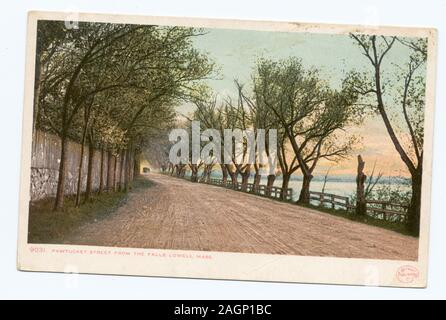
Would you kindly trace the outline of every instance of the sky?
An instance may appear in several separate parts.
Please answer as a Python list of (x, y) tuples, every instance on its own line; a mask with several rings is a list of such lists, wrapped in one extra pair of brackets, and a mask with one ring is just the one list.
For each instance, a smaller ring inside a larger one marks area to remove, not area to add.
[[(215, 61), (219, 74), (213, 79), (207, 80), (208, 85), (221, 96), (236, 96), (234, 79), (249, 85), (252, 73), (259, 57), (277, 60), (293, 57), (300, 58), (306, 68), (315, 67), (319, 69), (322, 77), (327, 80), (332, 88), (339, 88), (346, 71), (352, 70), (361, 71), (371, 70), (370, 63), (350, 37), (346, 35), (337, 35), (289, 32), (275, 32), (244, 30), (218, 29), (204, 29), (205, 35), (194, 38), (194, 47), (207, 54)], [(356, 155), (361, 154), (366, 162), (366, 172), (371, 170), (375, 161), (377, 170), (382, 171), (385, 176), (407, 175), (407, 171), (394, 147), (380, 118), (376, 116), (369, 116), (361, 127), (347, 129), (361, 137), (361, 143), (350, 158), (335, 164), (321, 161), (314, 174), (325, 174), (327, 168), (331, 166), (330, 175), (351, 175), (356, 173)], [(409, 49), (401, 45), (395, 45), (390, 52), (383, 63), (383, 70), (389, 70), (388, 75), (396, 71), (394, 65), (408, 60)], [(183, 106), (179, 112), (185, 112), (189, 110), (190, 106)]]

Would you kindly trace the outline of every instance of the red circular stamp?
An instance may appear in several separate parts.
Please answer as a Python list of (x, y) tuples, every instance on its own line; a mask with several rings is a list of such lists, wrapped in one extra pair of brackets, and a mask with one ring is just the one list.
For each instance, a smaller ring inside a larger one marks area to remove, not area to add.
[(419, 271), (416, 267), (408, 265), (404, 265), (400, 267), (399, 267), (396, 273), (396, 276), (399, 281), (403, 283), (411, 283), (416, 279), (419, 277)]

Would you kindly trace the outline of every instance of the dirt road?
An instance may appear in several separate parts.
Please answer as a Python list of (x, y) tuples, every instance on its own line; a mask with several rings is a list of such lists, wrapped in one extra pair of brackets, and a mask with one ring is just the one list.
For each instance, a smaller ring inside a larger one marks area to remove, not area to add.
[(73, 244), (143, 248), (200, 250), (253, 253), (348, 257), (363, 258), (417, 260), (418, 240), (395, 232), (359, 223), (292, 204), (283, 203), (215, 186), (193, 183), (176, 178), (157, 174), (151, 174), (146, 177), (154, 182), (154, 186), (131, 193), (127, 202), (108, 217), (102, 220), (84, 225), (74, 232), (65, 242)]

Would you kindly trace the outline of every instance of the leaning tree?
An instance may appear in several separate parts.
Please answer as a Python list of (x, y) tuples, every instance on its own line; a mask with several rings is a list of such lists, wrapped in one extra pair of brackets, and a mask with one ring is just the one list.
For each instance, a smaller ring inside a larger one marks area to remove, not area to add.
[[(408, 211), (408, 229), (415, 235), (419, 235), (423, 157), (424, 121), (425, 91), (425, 82), (427, 51), (427, 40), (381, 36), (352, 34), (351, 37), (358, 46), (370, 66), (370, 70), (363, 74), (353, 72), (350, 76), (350, 82), (357, 92), (363, 96), (366, 104), (381, 117), (390, 138), (396, 150), (411, 176), (411, 184), (412, 196)], [(392, 53), (397, 51), (398, 56), (391, 57)], [(401, 53), (406, 60), (401, 61)]]

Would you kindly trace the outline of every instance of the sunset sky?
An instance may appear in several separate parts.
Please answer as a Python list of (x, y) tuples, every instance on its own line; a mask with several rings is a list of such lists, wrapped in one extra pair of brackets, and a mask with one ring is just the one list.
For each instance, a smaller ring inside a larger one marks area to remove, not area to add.
[[(209, 54), (216, 63), (218, 71), (218, 75), (215, 79), (207, 80), (208, 84), (221, 96), (235, 96), (234, 78), (249, 86), (252, 73), (258, 58), (284, 59), (292, 56), (300, 58), (304, 66), (308, 68), (313, 67), (320, 69), (322, 77), (329, 81), (332, 88), (339, 88), (346, 71), (352, 70), (363, 71), (371, 70), (370, 62), (362, 55), (360, 50), (348, 35), (336, 35), (301, 33), (218, 29), (205, 29), (205, 35), (194, 38), (194, 44), (196, 48)], [(356, 173), (356, 155), (361, 154), (366, 162), (366, 171), (370, 171), (375, 161), (377, 170), (382, 172), (386, 176), (408, 175), (405, 167), (390, 140), (380, 117), (376, 116), (369, 116), (361, 127), (355, 128), (349, 128), (349, 132), (354, 133), (362, 137), (361, 143), (350, 158), (335, 165), (322, 161), (316, 170), (315, 175), (324, 174), (331, 165), (330, 175), (351, 175)], [(408, 60), (409, 50), (400, 44), (396, 44), (389, 53), (383, 64), (386, 75), (395, 82), (394, 74), (397, 70), (394, 64), (401, 64)], [(185, 112), (190, 108), (184, 105), (179, 111)], [(393, 96), (389, 96), (387, 101), (391, 101)]]

